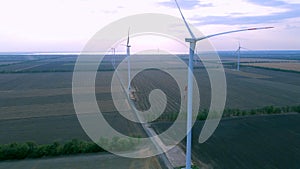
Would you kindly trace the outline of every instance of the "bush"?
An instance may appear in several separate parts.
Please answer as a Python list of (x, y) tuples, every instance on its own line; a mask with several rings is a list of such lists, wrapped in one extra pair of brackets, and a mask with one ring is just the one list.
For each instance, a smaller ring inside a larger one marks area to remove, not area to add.
[(294, 112), (300, 113), (300, 105), (296, 106), (291, 107), (291, 111)]
[(198, 113), (197, 120), (205, 120), (206, 119), (208, 114), (208, 110), (206, 109), (204, 109), (204, 110)]
[(111, 138), (105, 138), (101, 137), (98, 142), (100, 145), (106, 149), (116, 151), (125, 151), (129, 150), (133, 148), (141, 143), (141, 136), (139, 135), (132, 135), (128, 138), (121, 138), (116, 136), (110, 139)]
[(0, 155), (1, 160), (6, 159), (24, 159), (27, 155), (30, 149), (28, 145), (27, 144), (23, 144), (11, 143), (13, 144), (9, 144), (1, 146), (0, 151), (1, 157)]
[(85, 148), (84, 148), (82, 153), (93, 153), (100, 152), (104, 152), (105, 150), (96, 144), (92, 142), (86, 142), (86, 144)]
[(39, 158), (49, 156), (53, 156), (66, 155), (82, 153), (90, 153), (101, 152), (106, 151), (100, 147), (96, 144), (92, 142), (80, 141), (75, 139), (63, 144), (61, 144), (57, 142), (51, 143), (53, 144), (37, 145), (38, 144), (32, 142), (22, 143), (16, 143), (0, 145), (0, 160), (12, 160), (16, 159), (35, 158)]
[[(300, 105), (296, 106), (289, 107), (291, 106), (280, 107), (268, 106), (262, 108), (256, 109), (247, 110), (233, 109), (225, 109), (223, 112), (223, 117), (243, 116), (248, 115), (270, 114), (275, 114), (292, 112), (296, 112), (300, 113)], [(160, 116), (158, 119), (161, 121), (175, 121), (177, 117), (177, 113), (172, 113), (174, 114), (169, 113), (168, 114)], [(208, 112), (210, 112), (206, 109), (200, 110), (197, 116), (197, 120), (203, 120), (207, 119)]]
[(53, 144), (49, 145), (48, 144), (45, 148), (45, 156), (56, 156), (60, 154), (62, 148), (58, 142), (54, 142)]

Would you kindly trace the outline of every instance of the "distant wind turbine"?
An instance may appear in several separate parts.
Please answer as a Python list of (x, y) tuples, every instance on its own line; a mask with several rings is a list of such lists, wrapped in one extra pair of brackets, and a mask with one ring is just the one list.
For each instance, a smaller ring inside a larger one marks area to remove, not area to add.
[(241, 49), (245, 49), (248, 50), (246, 48), (242, 47), (241, 46), (239, 41), (239, 45), (237, 51), (234, 53), (237, 53), (238, 56), (237, 61), (237, 71), (241, 70), (240, 69), (240, 53)]
[[(232, 33), (246, 31), (265, 29), (273, 28), (274, 27), (269, 27), (253, 28), (236, 30), (225, 32), (210, 35), (198, 38), (194, 35), (189, 26), (177, 2), (177, 0), (175, 0), (175, 2), (178, 8), (185, 25), (191, 36), (191, 38), (186, 38), (185, 41), (190, 43), (189, 56), (189, 60), (188, 81), (188, 92), (187, 99), (188, 97), (187, 110), (187, 131), (186, 152), (186, 168), (184, 169), (191, 169), (191, 143), (192, 129), (191, 131), (192, 125), (192, 109), (193, 99), (192, 101), (193, 95), (193, 61), (196, 44), (199, 41), (210, 38), (216, 36)], [(208, 125), (206, 121), (203, 128), (204, 132), (205, 130), (209, 130), (213, 131), (215, 130), (217, 126)], [(200, 137), (201, 137), (203, 132), (201, 132)], [(209, 136), (211, 135), (207, 136), (205, 137), (211, 137)]]
[(128, 87), (127, 91), (129, 95), (130, 94), (130, 90), (131, 88), (130, 84), (131, 76), (130, 59), (130, 49), (131, 45), (129, 45), (130, 36), (129, 38), (130, 27), (128, 30), (127, 45), (126, 43), (127, 51), (127, 56), (128, 70)]

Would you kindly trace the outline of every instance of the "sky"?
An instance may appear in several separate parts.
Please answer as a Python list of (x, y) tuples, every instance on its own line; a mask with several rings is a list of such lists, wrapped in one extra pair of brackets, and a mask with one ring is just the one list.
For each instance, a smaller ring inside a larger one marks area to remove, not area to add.
[[(0, 11), (0, 52), (61, 52), (65, 51), (72, 52), (80, 52), (91, 37), (98, 31), (107, 25), (122, 18), (137, 14), (148, 13), (160, 13), (180, 17), (180, 14), (173, 0), (111, 0), (107, 1), (101, 0), (1, 0)], [(249, 27), (272, 26), (276, 28), (268, 30), (246, 33), (240, 33), (211, 38), (210, 41), (216, 50), (236, 50), (239, 41), (243, 47), (253, 50), (300, 50), (300, 0), (191, 0), (178, 0), (187, 21), (199, 30), (205, 35)]]

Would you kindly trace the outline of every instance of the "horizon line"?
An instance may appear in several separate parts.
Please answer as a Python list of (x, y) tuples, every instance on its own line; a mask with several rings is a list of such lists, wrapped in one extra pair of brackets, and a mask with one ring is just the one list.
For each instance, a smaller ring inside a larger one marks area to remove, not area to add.
[[(0, 52), (0, 55), (6, 54), (10, 54), (27, 55), (60, 55), (58, 54), (65, 55), (71, 55), (90, 54), (106, 54), (106, 55), (110, 53), (109, 51), (105, 52), (92, 52), (68, 51), (52, 51), (54, 52), (46, 51), (26, 51), (22, 52), (17, 51), (19, 52)], [(247, 50), (243, 51), (243, 52), (268, 51), (300, 51), (300, 49), (262, 49), (253, 50), (251, 49), (252, 50)], [(203, 51), (200, 53), (205, 52), (234, 52), (237, 50), (217, 50), (213, 51)], [(168, 53), (146, 53), (142, 55), (146, 55), (157, 54), (163, 55), (165, 55)], [(173, 52), (176, 54), (187, 54), (189, 53), (181, 52)], [(127, 53), (120, 52), (116, 52), (116, 54), (120, 55), (124, 54), (125, 55)]]

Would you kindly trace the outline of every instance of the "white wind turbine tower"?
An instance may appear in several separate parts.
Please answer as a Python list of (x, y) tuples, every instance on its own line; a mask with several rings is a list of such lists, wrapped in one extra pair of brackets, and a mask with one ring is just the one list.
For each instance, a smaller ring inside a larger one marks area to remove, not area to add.
[(239, 45), (237, 51), (234, 53), (237, 53), (238, 56), (237, 61), (237, 71), (241, 70), (240, 69), (240, 53), (241, 49), (245, 49), (248, 50), (246, 48), (242, 47), (241, 46), (239, 41)]
[[(187, 107), (187, 131), (186, 152), (186, 169), (191, 169), (191, 143), (192, 129), (191, 131), (192, 125), (192, 109), (193, 99), (192, 101), (193, 95), (193, 65), (194, 53), (196, 45), (197, 42), (206, 39), (216, 36), (232, 33), (246, 31), (264, 29), (274, 28), (273, 27), (269, 27), (253, 28), (236, 30), (225, 32), (210, 35), (198, 38), (194, 35), (189, 26), (177, 2), (177, 0), (175, 0), (175, 2), (178, 8), (185, 25), (191, 36), (191, 38), (186, 38), (185, 41), (190, 43), (189, 56), (189, 60), (188, 81), (188, 92), (187, 96), (188, 100)], [(215, 128), (218, 126), (210, 126)]]
[(130, 49), (131, 45), (129, 45), (129, 38), (130, 40), (129, 36), (130, 28), (128, 30), (128, 34), (126, 46), (127, 50), (127, 56), (128, 70), (128, 86), (127, 91), (129, 95), (130, 93), (131, 87), (130, 85), (131, 73), (130, 69), (131, 71), (130, 64)]

